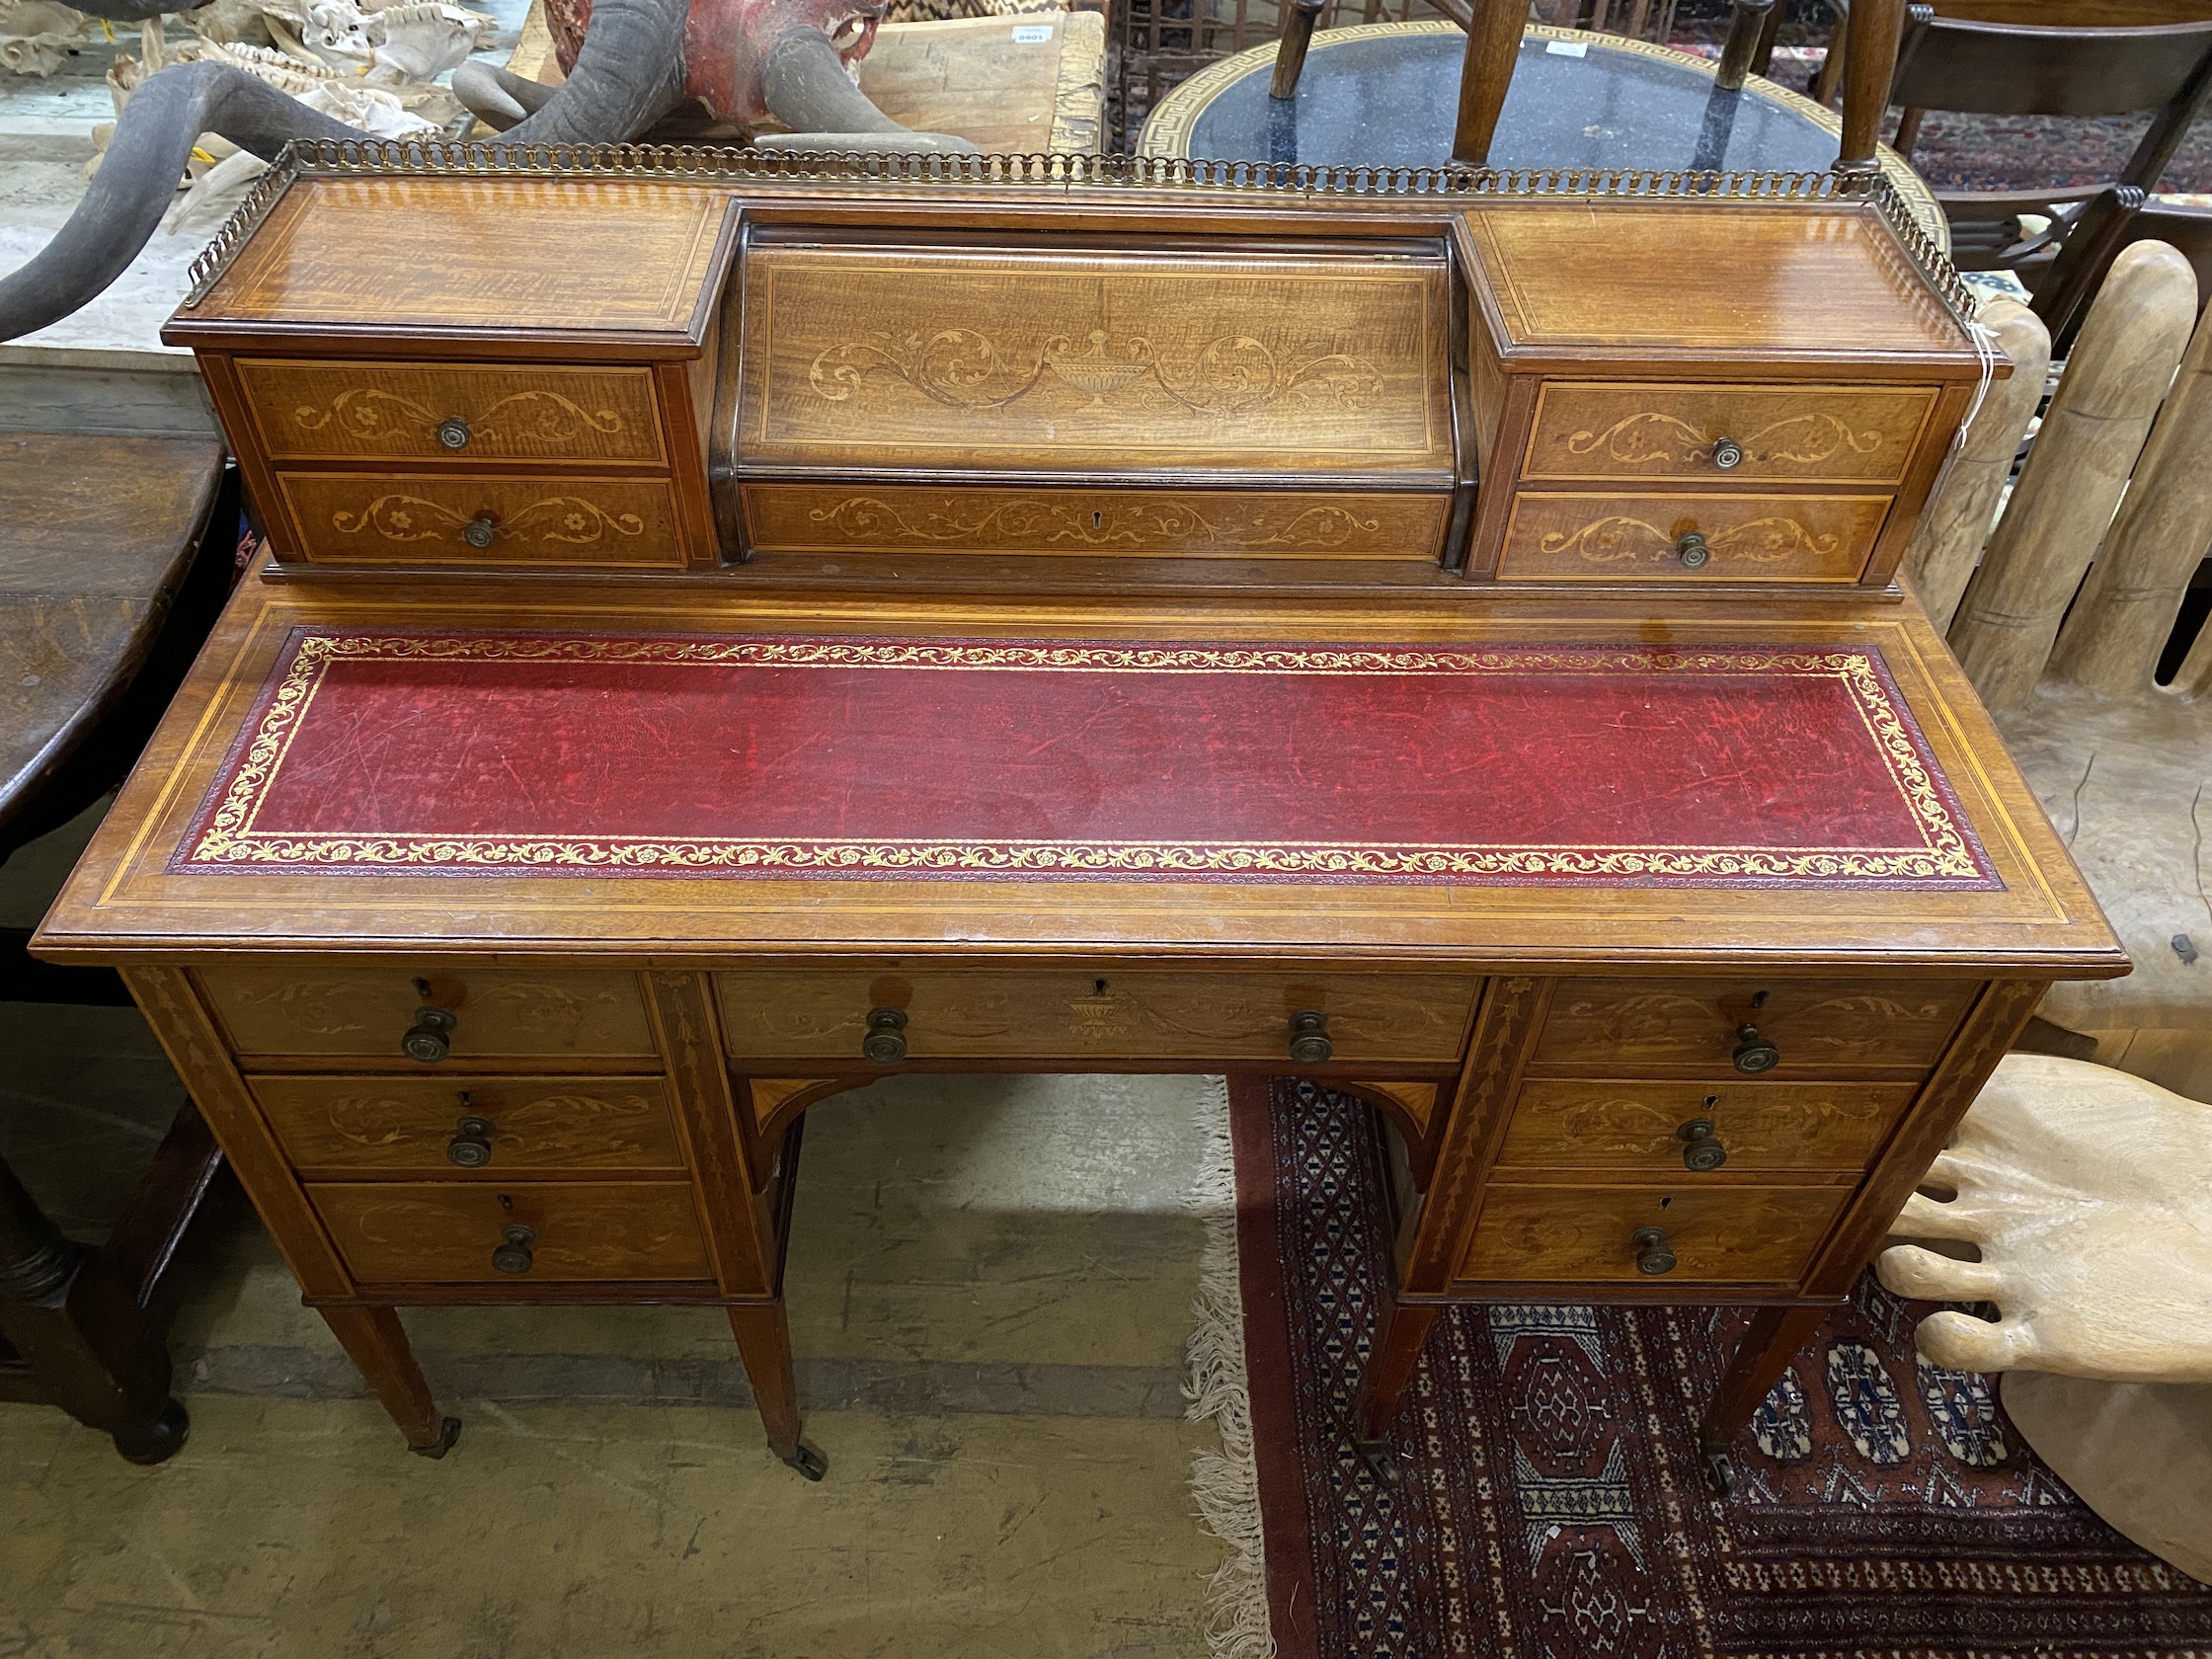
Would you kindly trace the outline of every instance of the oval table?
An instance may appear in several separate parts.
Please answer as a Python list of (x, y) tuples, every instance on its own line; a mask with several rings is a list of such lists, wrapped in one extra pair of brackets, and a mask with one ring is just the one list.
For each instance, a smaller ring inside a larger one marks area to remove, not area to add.
[[(1754, 75), (1738, 95), (1715, 93), (1715, 62), (1664, 46), (1588, 32), (1534, 26), (1527, 30), (1489, 154), (1496, 168), (1611, 168), (1820, 172), (1829, 169), (1839, 151), (1841, 118), (1812, 100)], [(1443, 166), (1450, 158), (1465, 36), (1448, 20), (1359, 25), (1315, 34), (1294, 99), (1274, 101), (1267, 94), (1277, 49), (1272, 41), (1211, 64), (1166, 95), (1146, 121), (1139, 149), (1146, 156), (1262, 160), (1328, 165)], [(1927, 186), (1896, 153), (1882, 147), (1880, 166), (1931, 235), (1947, 248), (1945, 219)]]

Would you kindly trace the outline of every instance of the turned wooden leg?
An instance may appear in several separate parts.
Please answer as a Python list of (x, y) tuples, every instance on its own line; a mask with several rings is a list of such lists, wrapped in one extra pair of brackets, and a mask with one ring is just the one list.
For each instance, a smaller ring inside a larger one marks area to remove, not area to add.
[(52, 1402), (80, 1422), (111, 1435), (120, 1456), (136, 1463), (159, 1463), (184, 1445), (190, 1418), (170, 1395), (171, 1362), (159, 1332), (145, 1316), (123, 1276), (107, 1253), (66, 1239), (54, 1223), (40, 1211), (4, 1161), (0, 1161), (0, 1334), (29, 1363), (34, 1377)]
[(822, 1480), (828, 1464), (820, 1453), (800, 1441), (801, 1420), (785, 1307), (780, 1299), (772, 1304), (731, 1305), (727, 1311), (770, 1445), (777, 1457), (810, 1480)]
[(1388, 1433), (1400, 1413), (1405, 1394), (1415, 1375), (1430, 1331), (1442, 1308), (1436, 1304), (1392, 1304), (1382, 1316), (1371, 1348), (1371, 1354), (1354, 1409), (1353, 1439), (1357, 1450), (1380, 1478), (1394, 1485), (1399, 1474), (1387, 1452)]
[(1732, 1454), (1737, 1438), (1801, 1347), (1825, 1321), (1832, 1309), (1824, 1306), (1769, 1306), (1758, 1309), (1713, 1396), (1699, 1429), (1700, 1448), (1707, 1483), (1723, 1495), (1732, 1488), (1735, 1479)]
[(1905, 11), (1905, 0), (1853, 0), (1845, 32), (1846, 53), (1843, 71), (1842, 140), (1836, 172), (1877, 172), (1877, 144), (1895, 71)]
[(321, 1307), (320, 1312), (403, 1434), (410, 1450), (421, 1456), (440, 1460), (456, 1441), (461, 1426), (458, 1418), (441, 1416), (419, 1367), (397, 1314), (390, 1307)]
[(1269, 91), (1270, 97), (1280, 101), (1294, 98), (1312, 36), (1326, 0), (1295, 0), (1285, 15)]
[(1452, 159), (1455, 164), (1477, 167), (1488, 165), (1490, 147), (1517, 61), (1528, 12), (1527, 0), (1475, 0), (1463, 56)]

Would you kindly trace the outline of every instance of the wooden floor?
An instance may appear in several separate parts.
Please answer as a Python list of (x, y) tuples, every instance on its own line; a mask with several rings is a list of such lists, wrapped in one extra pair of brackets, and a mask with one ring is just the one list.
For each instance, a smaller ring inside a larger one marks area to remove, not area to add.
[[(626, 1657), (646, 1659), (1193, 1659), (1204, 1653), (1202, 1584), (1224, 1552), (1196, 1520), (1188, 1468), (1214, 1432), (1182, 1422), (1181, 1358), (1196, 1282), (1201, 1227), (1180, 1207), (1198, 1167), (1201, 1078), (904, 1078), (819, 1108), (809, 1117), (789, 1289), (809, 1436), (831, 1462), (827, 1482), (810, 1487), (768, 1455), (719, 1315), (696, 1309), (436, 1310), (406, 1315), (433, 1382), (467, 1425), (443, 1463), (412, 1459), (241, 1208), (217, 1217), (208, 1270), (172, 1338), (194, 1435), (177, 1459), (152, 1470), (124, 1464), (102, 1437), (38, 1406), (0, 1405), (0, 1655), (179, 1659)], [(0, 1007), (0, 1146), (65, 1225), (92, 1236), (176, 1104), (176, 1084), (133, 1011)], [(68, 850), (36, 844), (0, 873), (0, 923), (30, 920)]]

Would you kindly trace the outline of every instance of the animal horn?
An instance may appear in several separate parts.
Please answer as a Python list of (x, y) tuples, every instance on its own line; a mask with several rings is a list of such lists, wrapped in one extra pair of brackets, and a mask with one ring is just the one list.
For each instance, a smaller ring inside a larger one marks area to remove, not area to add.
[[(211, 132), (270, 161), (292, 139), (358, 140), (365, 134), (304, 106), (234, 65), (195, 62), (170, 66), (149, 77), (130, 97), (92, 184), (58, 234), (25, 266), (0, 280), (0, 340), (13, 339), (66, 317), (106, 289), (129, 265), (158, 227), (200, 133)], [(686, 0), (602, 0), (595, 5), (574, 73), (536, 112), (513, 125), (502, 141), (515, 144), (623, 142), (637, 135), (681, 99), (680, 49)], [(146, 15), (123, 10), (135, 0), (100, 0), (112, 18)]]
[(792, 129), (789, 133), (757, 136), (753, 142), (760, 147), (817, 149), (908, 150), (973, 153), (979, 148), (964, 138), (909, 130), (883, 114), (855, 85), (829, 35), (818, 28), (800, 28), (781, 36), (769, 49), (761, 78), (761, 100), (779, 122)]

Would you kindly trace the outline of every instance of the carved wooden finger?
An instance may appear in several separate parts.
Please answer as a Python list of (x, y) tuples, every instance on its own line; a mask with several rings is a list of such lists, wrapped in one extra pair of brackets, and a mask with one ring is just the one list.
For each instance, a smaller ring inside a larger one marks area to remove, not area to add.
[(2199, 322), (2138, 462), (2117, 517), (2060, 633), (2048, 672), (2112, 697), (2154, 691), (2154, 671), (2192, 575), (2212, 538), (2212, 310)]
[(1993, 712), (2014, 709), (2027, 701), (2049, 655), (2061, 619), (2109, 525), (2195, 320), (2195, 280), (2187, 261), (2166, 244), (2144, 241), (2124, 250), (2111, 267), (2078, 338), (2063, 379), (1981, 565), (1967, 590), (1948, 638), (1962, 665)]
[(1885, 1252), (1876, 1271), (1900, 1295), (1995, 1303), (2001, 1316), (1996, 1324), (1955, 1312), (1931, 1315), (1918, 1329), (1920, 1349), (1934, 1362), (1968, 1369), (2020, 1369), (2128, 1382), (2212, 1382), (2212, 1108), (2109, 1068), (2055, 1057), (2017, 1054), (2007, 1056), (1959, 1127), (1953, 1151), (1981, 1167), (1976, 1198), (1952, 1206), (1915, 1195), (1894, 1229), (1901, 1236), (1969, 1238), (1980, 1247), (1980, 1263), (1958, 1263), (1907, 1245)]
[(2014, 369), (2010, 378), (1994, 381), (1935, 498), (1929, 502), (1900, 566), (1937, 629), (1948, 629), (1991, 530), (2020, 440), (2039, 404), (2049, 365), (2050, 340), (2043, 322), (2026, 305), (2006, 298), (1985, 304), (1978, 316), (1995, 334)]

